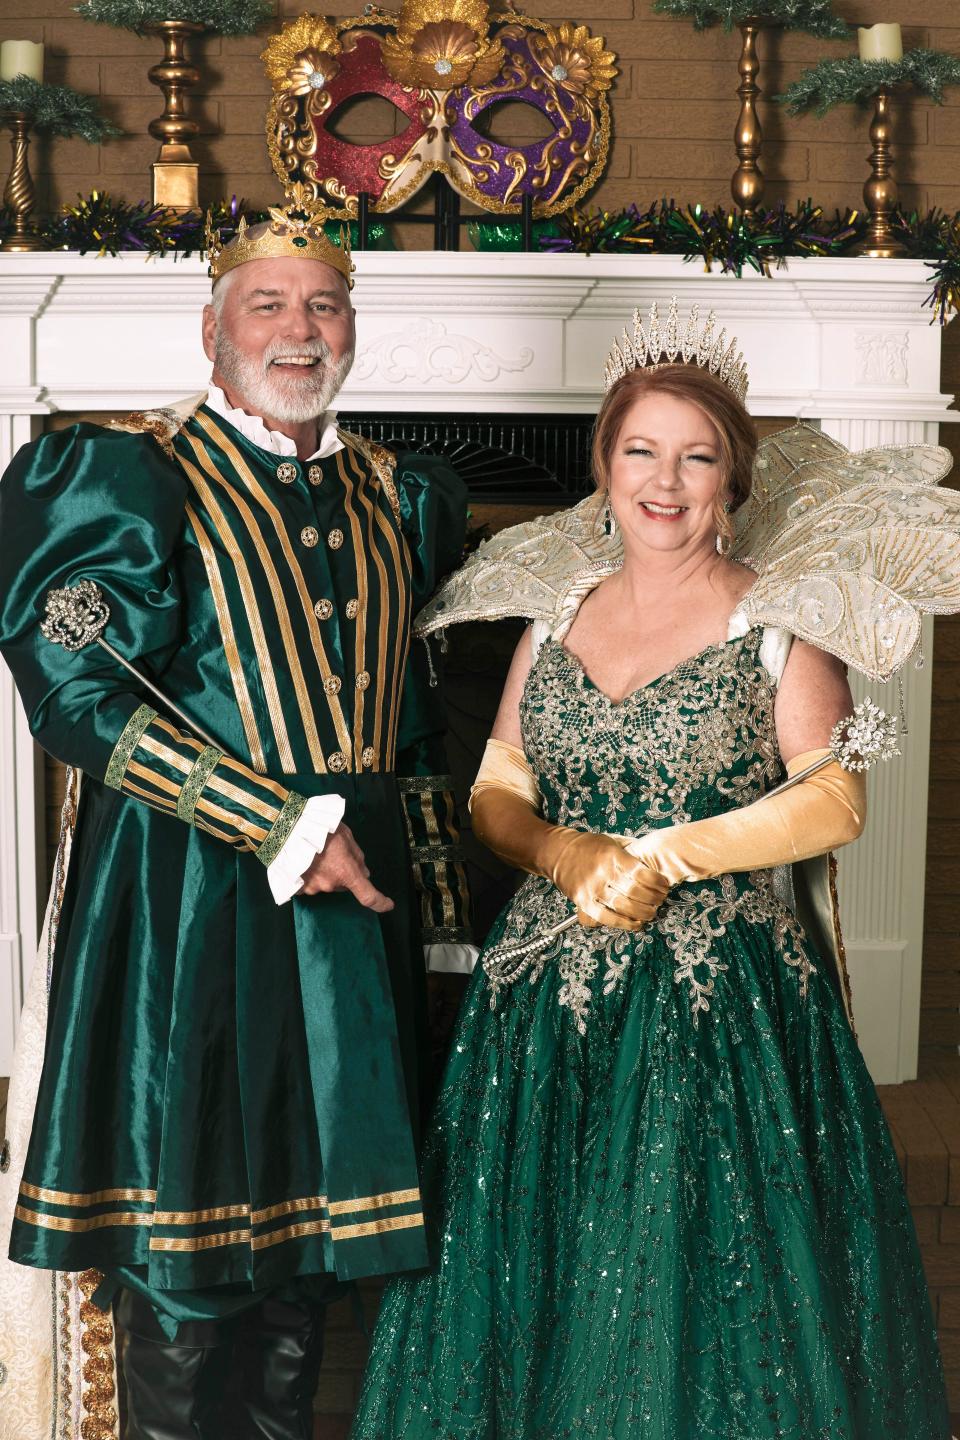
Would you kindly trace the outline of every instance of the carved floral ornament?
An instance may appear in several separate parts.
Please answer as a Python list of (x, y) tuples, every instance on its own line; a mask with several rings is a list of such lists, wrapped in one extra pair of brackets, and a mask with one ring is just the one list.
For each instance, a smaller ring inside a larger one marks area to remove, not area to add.
[[(484, 0), (405, 0), (398, 15), (369, 5), (364, 15), (335, 21), (307, 14), (288, 24), (262, 54), (274, 91), (267, 122), (268, 145), (275, 170), (284, 185), (300, 180), (341, 219), (356, 215), (361, 191), (370, 197), (371, 208), (382, 213), (397, 209), (421, 188), (433, 173), (441, 173), (459, 193), (489, 211), (518, 214), (525, 194), (531, 196), (536, 216), (554, 215), (576, 203), (598, 180), (608, 156), (610, 137), (609, 89), (617, 73), (614, 56), (586, 26), (564, 21), (557, 26), (509, 11), (491, 13)], [(353, 145), (334, 135), (331, 124), (342, 105), (358, 95), (379, 95), (395, 106), (397, 133), (378, 143)], [(548, 137), (529, 143), (502, 144), (484, 132), (484, 113), (506, 100), (537, 109), (552, 127)]]

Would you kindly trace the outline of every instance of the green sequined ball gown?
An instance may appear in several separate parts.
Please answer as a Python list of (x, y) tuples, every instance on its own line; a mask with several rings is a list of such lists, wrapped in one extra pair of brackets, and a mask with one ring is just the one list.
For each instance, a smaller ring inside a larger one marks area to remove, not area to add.
[[(478, 966), (464, 1006), (424, 1155), (424, 1193), (433, 1207), (434, 1271), (390, 1284), (379, 1321), (352, 1440), (476, 1440), (509, 1436), (519, 1440), (950, 1440), (936, 1337), (904, 1186), (875, 1093), (849, 1025), (833, 966), (811, 946), (788, 900), (788, 876), (767, 870), (700, 882), (673, 889), (651, 925), (639, 933), (573, 927), (537, 956), (518, 982), (500, 986)], [(638, 833), (747, 804), (783, 778), (773, 719), (775, 687), (761, 660), (762, 631), (756, 629), (704, 652), (614, 705), (555, 640), (545, 642), (530, 672), (520, 710), (524, 744), (551, 821), (593, 831)], [(486, 946), (534, 938), (571, 910), (549, 881), (529, 876), (496, 924)]]

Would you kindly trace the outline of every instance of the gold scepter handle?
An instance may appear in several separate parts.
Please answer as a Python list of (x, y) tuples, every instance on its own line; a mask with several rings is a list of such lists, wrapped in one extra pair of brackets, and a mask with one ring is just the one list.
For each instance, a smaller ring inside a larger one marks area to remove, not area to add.
[(108, 642), (103, 639), (101, 633), (109, 620), (110, 611), (99, 586), (93, 581), (83, 580), (73, 587), (49, 590), (46, 597), (45, 616), (39, 627), (45, 638), (71, 652), (76, 652), (95, 642), (128, 671), (209, 746), (219, 748), (216, 742), (189, 716)]
[[(861, 772), (901, 754), (898, 743), (896, 718), (888, 714), (867, 698), (855, 707), (853, 714), (839, 721), (832, 730), (827, 754), (787, 779), (751, 803), (755, 805), (790, 789), (835, 760), (846, 770)], [(499, 984), (509, 984), (521, 973), (528, 958), (546, 948), (551, 941), (577, 923), (577, 916), (575, 912), (534, 939), (515, 946), (496, 946), (484, 960), (484, 969), (493, 964)]]

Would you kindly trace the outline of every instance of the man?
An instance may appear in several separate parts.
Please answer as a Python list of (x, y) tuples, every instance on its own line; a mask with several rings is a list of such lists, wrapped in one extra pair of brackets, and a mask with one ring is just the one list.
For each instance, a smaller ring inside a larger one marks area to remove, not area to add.
[[(123, 1341), (129, 1440), (307, 1440), (322, 1345), (324, 1305), (355, 1277), (427, 1264), (415, 1156), (424, 989), (422, 942), (460, 942), (467, 904), (442, 753), (442, 724), (427, 651), (410, 647), (410, 617), (459, 556), (465, 517), (463, 487), (432, 457), (400, 458), (338, 430), (329, 406), (351, 366), (354, 341), (350, 259), (295, 196), (292, 208), (212, 249), (213, 302), (203, 312), (203, 339), (214, 377), (202, 402), (130, 418), (109, 430), (82, 423), (23, 448), (0, 485), (0, 642), (40, 744), (85, 773), (54, 951), (45, 1060), (11, 1236), (11, 1259), (46, 1269), (103, 1272), (97, 1303), (113, 1302)], [(102, 635), (165, 697), (160, 699), (96, 644), (65, 650), (40, 631), (47, 595), (84, 581), (97, 585), (110, 612)], [(411, 902), (411, 858), (423, 911)]]

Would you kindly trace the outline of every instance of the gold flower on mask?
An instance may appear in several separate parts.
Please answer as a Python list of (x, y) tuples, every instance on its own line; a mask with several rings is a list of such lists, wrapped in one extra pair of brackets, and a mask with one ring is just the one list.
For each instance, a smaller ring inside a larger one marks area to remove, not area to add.
[(321, 18), (303, 14), (272, 39), (261, 56), (274, 90), (298, 96), (308, 95), (315, 90), (323, 90), (341, 68), (335, 57), (342, 49), (340, 40), (333, 28)]
[(315, 90), (322, 90), (340, 70), (340, 64), (332, 55), (309, 48), (298, 56), (288, 72), (287, 81), (283, 88), (297, 96), (304, 96)]
[(504, 51), (499, 42), (488, 38), (488, 8), (483, 0), (406, 0), (400, 13), (396, 34), (385, 37), (382, 46), (383, 61), (390, 73), (404, 86), (447, 91), (469, 82), (474, 85), (486, 84), (496, 76), (504, 60)]
[(556, 30), (550, 27), (540, 34), (530, 37), (530, 51), (537, 64), (558, 87), (594, 103), (601, 93), (608, 90), (617, 73), (614, 54), (605, 50), (602, 37), (592, 37), (587, 26), (575, 26), (570, 22), (564, 22)]

